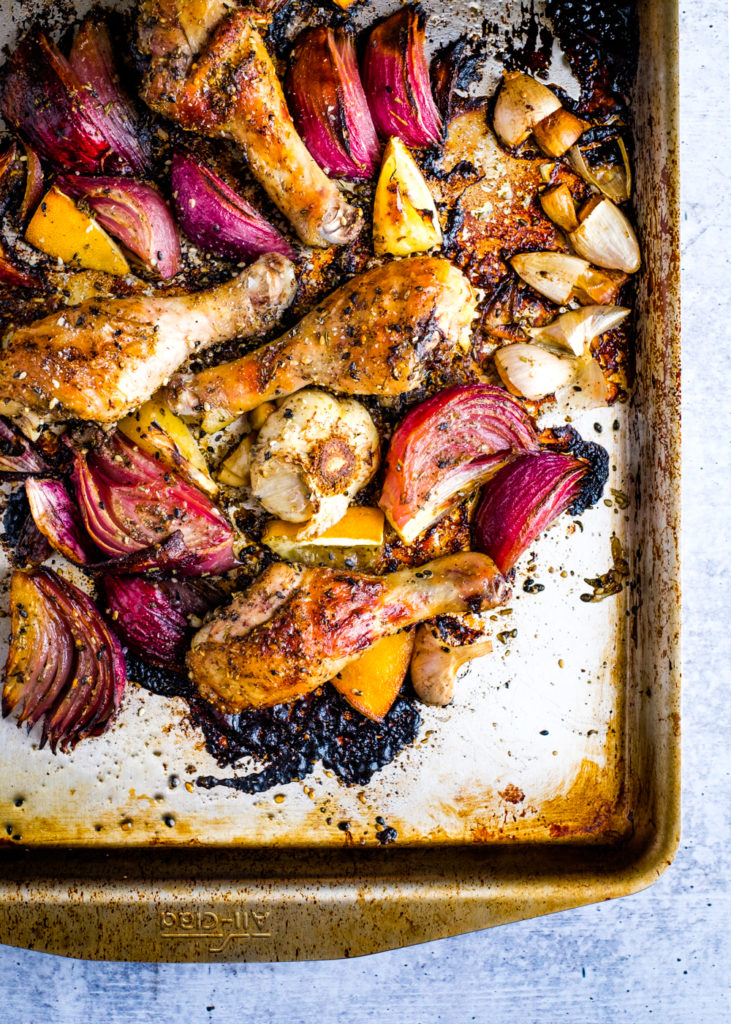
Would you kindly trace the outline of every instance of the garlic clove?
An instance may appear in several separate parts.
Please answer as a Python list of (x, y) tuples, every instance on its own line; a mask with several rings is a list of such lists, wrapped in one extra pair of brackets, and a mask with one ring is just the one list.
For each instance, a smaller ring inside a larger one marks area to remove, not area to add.
[(577, 357), (583, 356), (588, 347), (595, 338), (619, 325), (630, 314), (630, 309), (612, 305), (588, 305), (576, 310), (570, 311), (559, 316), (548, 324), (535, 328), (525, 328), (525, 332), (536, 342), (553, 345), (568, 351)]
[(510, 262), (513, 268), (523, 280), (537, 291), (559, 305), (565, 305), (573, 296), (575, 287), (590, 268), (584, 259), (558, 252), (532, 252), (519, 254), (511, 258)]
[(579, 226), (574, 199), (567, 184), (563, 183), (541, 193), (539, 197), (541, 205), (547, 216), (565, 232), (573, 231)]
[(573, 145), (568, 152), (568, 159), (571, 166), (583, 180), (597, 189), (603, 194), (615, 202), (624, 202), (631, 197), (632, 177), (628, 154), (623, 139), (617, 138), (617, 146), (623, 164), (613, 163), (604, 163), (596, 167), (590, 167), (586, 161), (579, 145)]
[(276, 411), (277, 406), (272, 402), (264, 402), (249, 413), (249, 421), (253, 431), (259, 431), (272, 413)]
[(596, 265), (605, 269), (619, 270), (631, 274), (639, 269), (641, 262), (639, 246), (635, 232), (625, 214), (608, 197), (595, 197), (581, 210), (579, 227), (569, 233), (570, 240), (577, 253)]
[(231, 487), (242, 487), (248, 485), (250, 481), (250, 472), (253, 441), (252, 436), (246, 435), (226, 459), (222, 463), (217, 473), (217, 479), (223, 485)]
[(554, 157), (561, 157), (569, 150), (588, 127), (588, 123), (582, 120), (569, 111), (562, 107), (553, 112), (533, 127), (533, 135), (540, 148), (546, 155)]
[(570, 382), (555, 393), (555, 402), (546, 418), (553, 424), (559, 416), (568, 420), (575, 418), (585, 411), (606, 406), (607, 387), (605, 377), (597, 361), (589, 355), (577, 360), (575, 376)]
[(552, 394), (569, 383), (576, 373), (575, 360), (558, 356), (537, 345), (519, 342), (502, 347), (495, 354), (494, 361), (499, 374), (507, 389), (514, 395), (532, 400), (538, 400)]
[(561, 103), (552, 91), (531, 77), (520, 72), (507, 72), (505, 76), (496, 100), (493, 118), (493, 127), (499, 139), (506, 145), (512, 148), (526, 140), (536, 126), (551, 114), (561, 109)]
[(602, 270), (587, 264), (586, 270), (576, 283), (574, 296), (581, 304), (610, 304), (615, 302), (621, 288), (628, 280), (628, 276), (620, 271)]

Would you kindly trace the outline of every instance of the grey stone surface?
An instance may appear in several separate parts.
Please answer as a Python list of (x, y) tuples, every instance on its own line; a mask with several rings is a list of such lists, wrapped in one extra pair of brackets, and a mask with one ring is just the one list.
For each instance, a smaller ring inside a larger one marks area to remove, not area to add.
[(653, 888), (629, 898), (537, 920), (352, 961), (272, 965), (207, 966), (94, 964), (0, 947), (0, 982), (4, 1015), (17, 1024), (100, 1022), (311, 1022), (393, 1020), (407, 1024), (481, 1022), (616, 1024), (655, 1020), (668, 1024), (719, 1024), (731, 1020), (731, 946), (728, 848), (731, 841), (729, 694), (731, 650), (728, 625), (731, 614), (728, 592), (731, 404), (726, 393), (731, 311), (731, 236), (728, 41), (726, 12), (720, 0), (693, 0), (682, 9), (681, 64), (683, 163), (684, 420), (684, 832), (676, 862)]

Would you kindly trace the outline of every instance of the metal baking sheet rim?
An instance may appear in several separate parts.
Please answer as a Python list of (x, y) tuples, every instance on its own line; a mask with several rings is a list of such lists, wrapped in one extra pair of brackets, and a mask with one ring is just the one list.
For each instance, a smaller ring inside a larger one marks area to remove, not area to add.
[(451, 847), (319, 850), (213, 851), (200, 849), (90, 850), (5, 848), (0, 853), (0, 942), (75, 957), (112, 960), (191, 961), (296, 960), (360, 955), (514, 921), (633, 893), (653, 883), (671, 862), (680, 837), (680, 616), (679, 565), (680, 463), (677, 46), (676, 0), (651, 0), (640, 5), (641, 55), (635, 102), (639, 222), (648, 258), (639, 296), (645, 319), (639, 334), (638, 380), (633, 400), (634, 468), (643, 470), (643, 501), (638, 518), (644, 543), (635, 552), (639, 596), (628, 654), (629, 699), (628, 759), (633, 766), (627, 798), (635, 813), (632, 835), (619, 843), (586, 845), (555, 843)]

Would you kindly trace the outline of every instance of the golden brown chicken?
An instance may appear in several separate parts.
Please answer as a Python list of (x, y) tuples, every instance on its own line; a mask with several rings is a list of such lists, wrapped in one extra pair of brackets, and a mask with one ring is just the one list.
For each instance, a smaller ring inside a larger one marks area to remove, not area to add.
[(411, 662), (411, 680), (416, 695), (423, 703), (439, 706), (445, 706), (452, 702), (458, 672), (469, 661), (491, 652), (493, 644), (489, 638), (459, 646), (451, 646), (441, 637), (439, 629), (433, 624), (422, 624), (417, 628)]
[(179, 414), (202, 417), (204, 429), (213, 429), (268, 400), (290, 394), (312, 383), (350, 395), (393, 396), (413, 390), (423, 381), (431, 351), (442, 344), (452, 350), (469, 348), (470, 326), (477, 307), (473, 288), (459, 270), (446, 260), (434, 257), (418, 257), (384, 264), (353, 278), (323, 301), (284, 336), (239, 359), (172, 381), (168, 398), (171, 408)]
[(487, 555), (470, 552), (442, 557), (418, 568), (402, 570), (380, 577), (276, 563), (265, 570), (247, 591), (235, 597), (231, 605), (219, 611), (194, 637), (187, 661), (190, 674), (201, 695), (227, 714), (291, 701), (325, 683), (380, 638), (439, 614), (486, 610), (505, 602), (511, 594), (507, 584)]
[(183, 128), (232, 139), (242, 148), (252, 173), (307, 245), (324, 247), (348, 243), (357, 236), (363, 223), (361, 211), (347, 203), (334, 182), (329, 179), (314, 160), (294, 128), (273, 63), (256, 26), (262, 17), (251, 9), (230, 10), (233, 4), (215, 0), (142, 0), (138, 18), (138, 48), (149, 62), (141, 93), (143, 100), (154, 110), (179, 123)]
[(13, 418), (35, 413), (45, 420), (85, 419), (104, 424), (116, 421), (151, 396), (192, 353), (235, 336), (248, 337), (262, 332), (277, 322), (294, 297), (296, 286), (293, 263), (278, 254), (264, 255), (230, 282), (199, 293), (170, 297), (133, 296), (111, 300), (93, 299), (55, 313), (14, 332), (6, 348), (0, 352), (0, 413)]

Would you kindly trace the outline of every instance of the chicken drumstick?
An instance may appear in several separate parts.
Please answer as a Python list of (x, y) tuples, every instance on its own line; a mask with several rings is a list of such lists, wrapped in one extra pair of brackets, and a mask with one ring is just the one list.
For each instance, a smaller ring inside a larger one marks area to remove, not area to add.
[(252, 173), (308, 246), (345, 245), (357, 236), (362, 226), (362, 212), (347, 203), (334, 182), (329, 179), (313, 159), (295, 129), (271, 58), (255, 25), (262, 17), (249, 8), (226, 13), (230, 5), (218, 0), (142, 0), (138, 21), (138, 44), (141, 54), (150, 60), (141, 95), (150, 107), (186, 128), (232, 139), (242, 148)]
[(187, 660), (189, 672), (202, 697), (227, 714), (292, 701), (333, 678), (346, 665), (382, 637), (439, 614), (487, 610), (510, 599), (509, 586), (488, 557), (471, 551), (439, 558), (420, 567), (405, 569), (380, 577), (276, 563), (264, 571), (251, 587), (200, 629), (194, 638)]
[(423, 381), (429, 355), (438, 344), (468, 349), (471, 323), (477, 307), (473, 289), (461, 272), (446, 260), (434, 257), (417, 257), (378, 266), (345, 283), (282, 337), (236, 360), (205, 370), (195, 376), (174, 378), (168, 393), (169, 404), (176, 413), (202, 418), (204, 430), (213, 430), (268, 400), (290, 394), (312, 383), (350, 395), (392, 396), (411, 391)]
[(277, 322), (294, 297), (296, 286), (293, 264), (281, 255), (268, 253), (231, 281), (206, 291), (172, 297), (131, 296), (112, 300), (92, 299), (53, 314), (15, 331), (6, 348), (0, 351), (0, 413), (12, 418), (37, 412), (43, 420), (84, 419), (104, 424), (114, 422), (149, 398), (193, 352), (236, 336), (247, 337), (263, 332)]

